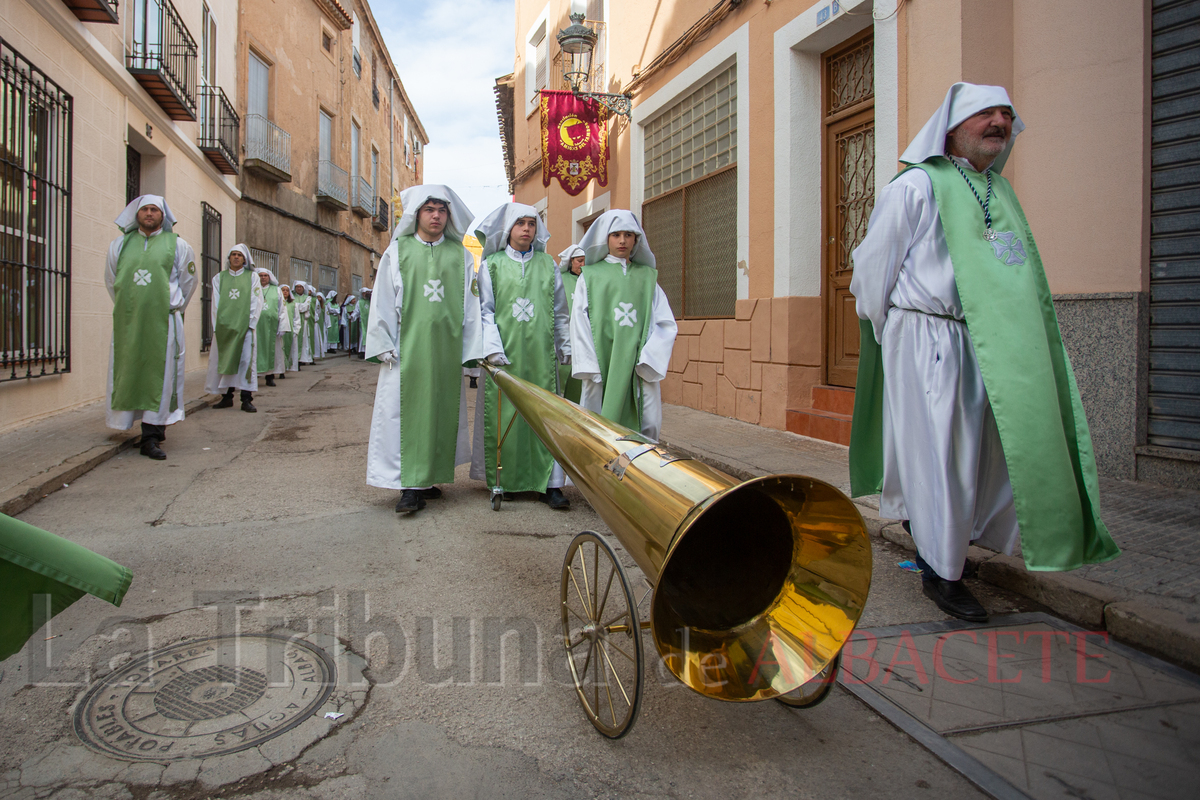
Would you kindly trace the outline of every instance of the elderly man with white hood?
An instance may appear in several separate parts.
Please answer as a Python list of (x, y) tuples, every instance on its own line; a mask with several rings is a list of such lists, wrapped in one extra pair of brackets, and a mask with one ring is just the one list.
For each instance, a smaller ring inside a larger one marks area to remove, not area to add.
[[(507, 366), (512, 374), (552, 392), (558, 391), (557, 365), (571, 363), (568, 321), (568, 306), (561, 274), (545, 249), (550, 234), (533, 205), (505, 203), (483, 219), (475, 233), (483, 249), (477, 283), (485, 350), (489, 364)], [(476, 406), (474, 455), (470, 477), (485, 481), (495, 493), (501, 484), (504, 493), (535, 492), (553, 509), (567, 509), (570, 503), (562, 491), (566, 475), (524, 419), (511, 420), (517, 413), (512, 404), (499, 404), (497, 384), (486, 374)], [(505, 431), (503, 476), (497, 472), (497, 441), (499, 432)]]
[(257, 337), (255, 330), (265, 303), (260, 279), (253, 269), (253, 261), (246, 244), (234, 244), (227, 255), (224, 267), (212, 280), (211, 322), (213, 332), (205, 388), (207, 393), (224, 395), (213, 407), (228, 408), (233, 406), (233, 392), (240, 391), (241, 411), (253, 413), (257, 410), (252, 403), (252, 393), (258, 390)]
[(157, 461), (167, 458), (160, 445), (165, 438), (165, 427), (184, 419), (184, 405), (180, 397), (184, 384), (184, 359), (185, 349), (183, 313), (197, 286), (194, 250), (172, 230), (176, 219), (162, 196), (142, 195), (129, 204), (115, 221), (122, 232), (109, 246), (104, 280), (113, 302), (113, 333), (108, 374), (106, 424), (113, 429), (128, 430), (137, 420), (141, 422), (141, 453)]
[(609, 210), (596, 219), (580, 243), (586, 262), (576, 285), (570, 318), (573, 376), (582, 381), (581, 406), (657, 441), (662, 424), (661, 381), (665, 378), (678, 328), (665, 293), (657, 284), (656, 260), (638, 220), (629, 210)]
[(900, 159), (909, 166), (879, 193), (864, 241), (855, 249), (852, 285), (863, 330), (850, 453), (853, 494), (881, 493), (880, 516), (901, 519), (915, 540), (924, 593), (948, 615), (970, 621), (987, 621), (987, 612), (960, 579), (971, 542), (1010, 554), (1019, 535), (1028, 570), (1069, 570), (1120, 555), (1100, 518), (1098, 480), (1089, 431), (1033, 235), (1011, 185), (999, 174), (1024, 126), (1004, 88), (958, 83)]
[(470, 438), (467, 432), (465, 390), (461, 370), (485, 356), (478, 299), (472, 291), (474, 259), (461, 242), (473, 215), (454, 191), (442, 185), (419, 185), (404, 190), (400, 196), (404, 213), (378, 266), (366, 339), (366, 358), (380, 365), (368, 447), (367, 484), (402, 491), (395, 511), (409, 513), (425, 508), (426, 500), (439, 498), (443, 493), (433, 484), (454, 482), (455, 466), (470, 461)]

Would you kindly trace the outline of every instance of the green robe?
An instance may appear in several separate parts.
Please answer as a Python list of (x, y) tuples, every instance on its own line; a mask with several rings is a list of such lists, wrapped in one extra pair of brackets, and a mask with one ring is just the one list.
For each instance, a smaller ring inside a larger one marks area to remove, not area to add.
[[(1003, 236), (993, 243), (984, 239), (983, 210), (961, 175), (946, 158), (936, 157), (914, 167), (929, 174), (949, 251), (964, 315), (1000, 437), (1012, 486), (1024, 560), (1031, 571), (1061, 571), (1110, 560), (1121, 554), (1101, 520), (1097, 473), (1090, 435), (1067, 352), (1064, 348), (1040, 256), (1024, 213), (1008, 181), (993, 172), (992, 227)], [(853, 496), (879, 492), (882, 480), (882, 438), (883, 368), (881, 352), (869, 322), (863, 325), (850, 454)], [(987, 193), (984, 175), (967, 173), (980, 197)]]
[[(581, 398), (582, 384), (580, 380), (571, 377), (572, 365), (559, 365), (559, 390), (562, 396), (578, 404)], [(562, 272), (562, 280), (568, 306), (568, 313), (573, 309), (573, 296), (579, 277), (568, 270)]]
[(657, 269), (630, 261), (626, 273), (621, 264), (601, 261), (583, 266), (582, 276), (586, 279), (589, 320), (604, 387), (601, 416), (637, 431), (642, 429), (642, 393), (641, 380), (634, 371), (648, 336), (657, 277)]
[[(264, 375), (276, 372), (276, 350), (279, 322), (279, 305), (281, 301), (281, 294), (277, 285), (269, 283), (263, 290), (264, 296), (264, 305), (256, 329), (258, 339), (257, 356), (257, 369), (260, 375)], [(278, 365), (281, 370), (284, 365)]]
[(219, 361), (218, 373), (224, 375), (238, 374), (244, 343), (249, 332), (251, 302), (254, 285), (259, 280), (256, 273), (250, 268), (243, 268), (240, 274), (236, 275), (225, 269), (218, 282), (221, 295), (217, 300), (216, 322), (214, 326), (214, 337), (216, 341)]
[(130, 570), (75, 543), (0, 513), (0, 661), (19, 651), (40, 626), (88, 593), (119, 607), (132, 579)]
[[(162, 402), (163, 379), (166, 367), (170, 309), (170, 276), (176, 254), (177, 234), (166, 231), (148, 238), (135, 229), (126, 235), (117, 261), (114, 285), (113, 334), (113, 386), (111, 406), (113, 410), (158, 410)], [(173, 402), (170, 411), (176, 410)]]
[[(556, 266), (550, 256), (542, 252), (536, 252), (524, 268), (503, 251), (489, 255), (484, 266), (489, 270), (495, 302), (495, 320), (506, 355), (511, 364), (506, 371), (550, 391), (555, 390), (557, 364), (554, 335), (554, 295)], [(497, 435), (507, 430), (501, 452), (502, 468), (500, 482), (505, 492), (531, 491), (545, 492), (554, 462), (549, 452), (511, 403), (499, 403), (498, 388), (490, 376), (485, 374), (485, 403), (484, 432), (486, 479), (489, 487), (497, 486)]]

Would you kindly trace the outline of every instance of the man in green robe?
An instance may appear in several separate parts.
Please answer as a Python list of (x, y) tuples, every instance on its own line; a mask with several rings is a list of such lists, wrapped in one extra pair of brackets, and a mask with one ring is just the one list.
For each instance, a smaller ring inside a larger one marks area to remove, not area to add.
[(357, 354), (359, 359), (365, 359), (365, 347), (366, 335), (369, 323), (370, 303), (372, 292), (371, 288), (363, 288), (361, 291), (361, 299), (357, 305), (360, 309), (360, 313), (359, 336), (357, 344)]
[(298, 356), (297, 365), (310, 364), (314, 363), (314, 354), (312, 348), (312, 339), (314, 308), (314, 303), (307, 282), (297, 280), (293, 284), (294, 306), (297, 322), (294, 330), (297, 338), (297, 352)]
[[(569, 340), (567, 300), (561, 275), (545, 248), (549, 234), (535, 207), (507, 202), (483, 219), (475, 233), (481, 243), (483, 260), (477, 280), (485, 351), (490, 364), (508, 366), (508, 372), (550, 391), (558, 392), (557, 366), (570, 363), (571, 346)], [(535, 492), (553, 509), (569, 508), (569, 502), (562, 491), (566, 475), (512, 404), (500, 402), (496, 383), (486, 374), (476, 403), (475, 440), (471, 478), (486, 481), (493, 492)], [(497, 459), (498, 436), (506, 430), (504, 444)]]
[(407, 188), (400, 197), (404, 213), (380, 262), (374, 286), (366, 343), (366, 359), (380, 364), (368, 449), (367, 484), (402, 491), (395, 511), (413, 513), (443, 493), (433, 484), (454, 482), (456, 465), (470, 462), (470, 438), (467, 432), (465, 390), (461, 369), (484, 357), (479, 304), (472, 290), (474, 260), (461, 241), (473, 216), (456, 194), (444, 185), (424, 185)]
[[(575, 289), (586, 259), (583, 249), (578, 244), (574, 244), (561, 253), (559, 267), (568, 305), (568, 320), (573, 306)], [(571, 375), (570, 363), (559, 366), (559, 389), (563, 397), (577, 404), (581, 402), (582, 383)]]
[(263, 293), (263, 309), (256, 328), (257, 344), (257, 365), (258, 373), (265, 376), (265, 384), (270, 387), (275, 387), (275, 371), (283, 371), (282, 325), (285, 307), (277, 280), (268, 269), (256, 269)]
[(115, 221), (123, 233), (109, 245), (104, 282), (113, 301), (113, 332), (108, 373), (106, 424), (113, 429), (128, 430), (137, 420), (141, 422), (141, 453), (157, 461), (167, 458), (160, 445), (165, 439), (166, 427), (184, 419), (183, 387), (185, 347), (183, 313), (197, 285), (195, 257), (192, 248), (172, 230), (176, 219), (162, 196), (144, 195), (131, 202)]
[(298, 334), (300, 317), (291, 288), (286, 283), (280, 286), (282, 305), (280, 321), (281, 339), (280, 345), (283, 358), (282, 362), (278, 367), (278, 378), (283, 379), (288, 371), (299, 371), (298, 358)]
[(972, 542), (1010, 554), (1019, 535), (1028, 570), (1067, 570), (1112, 559), (1120, 554), (1099, 516), (1098, 478), (1088, 428), (1033, 235), (1010, 184), (999, 174), (1023, 125), (1004, 88), (958, 83), (900, 159), (911, 165), (879, 193), (865, 239), (854, 252), (853, 291), (863, 328), (850, 457), (853, 495), (881, 492), (880, 516), (904, 520), (916, 543), (924, 593), (947, 614), (970, 621), (987, 621), (987, 612), (961, 580), (967, 549)]
[(239, 243), (233, 246), (227, 255), (224, 269), (212, 278), (212, 297), (210, 309), (213, 337), (210, 349), (205, 391), (211, 394), (224, 394), (213, 408), (228, 408), (233, 406), (233, 392), (238, 389), (242, 411), (253, 413), (257, 410), (252, 403), (252, 393), (258, 390), (258, 338), (255, 331), (265, 304), (261, 282), (254, 270), (253, 261), (247, 246)]

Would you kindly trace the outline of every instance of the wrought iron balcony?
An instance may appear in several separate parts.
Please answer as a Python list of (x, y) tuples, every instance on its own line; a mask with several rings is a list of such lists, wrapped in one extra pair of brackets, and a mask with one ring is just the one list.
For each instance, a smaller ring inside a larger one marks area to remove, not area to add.
[(351, 180), (352, 197), (351, 202), (351, 208), (357, 214), (364, 217), (373, 216), (375, 212), (374, 195), (373, 186), (362, 176), (353, 176)]
[(81, 21), (114, 24), (119, 23), (117, 4), (116, 0), (63, 0), (65, 6)]
[(197, 45), (170, 0), (133, 0), (133, 34), (126, 57), (128, 70), (173, 120), (197, 120)]
[(265, 117), (257, 114), (247, 115), (245, 154), (244, 167), (277, 182), (290, 182), (292, 178), (290, 170), (290, 134), (277, 126)]
[(321, 160), (318, 164), (318, 177), (317, 202), (341, 210), (347, 209), (349, 204), (349, 176), (347, 172), (329, 161)]
[(232, 175), (238, 173), (238, 152), (240, 120), (221, 87), (201, 87), (199, 98), (199, 127), (198, 146), (222, 174)]
[(376, 230), (385, 231), (389, 230), (389, 206), (387, 201), (381, 197), (376, 197), (376, 211), (372, 222), (373, 226)]

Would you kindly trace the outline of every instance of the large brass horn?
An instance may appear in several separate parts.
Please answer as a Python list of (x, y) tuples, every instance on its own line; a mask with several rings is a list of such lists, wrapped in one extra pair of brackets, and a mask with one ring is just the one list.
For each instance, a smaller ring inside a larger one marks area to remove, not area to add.
[(853, 503), (832, 485), (800, 475), (775, 475), (741, 482), (700, 462), (676, 456), (640, 435), (491, 365), (484, 365), (493, 380), (599, 514), (654, 587), (650, 610), (652, 636), (665, 665), (681, 682), (705, 696), (728, 701), (761, 701), (792, 691), (816, 675), (836, 657), (860, 618), (870, 585), (872, 556), (865, 523)]

